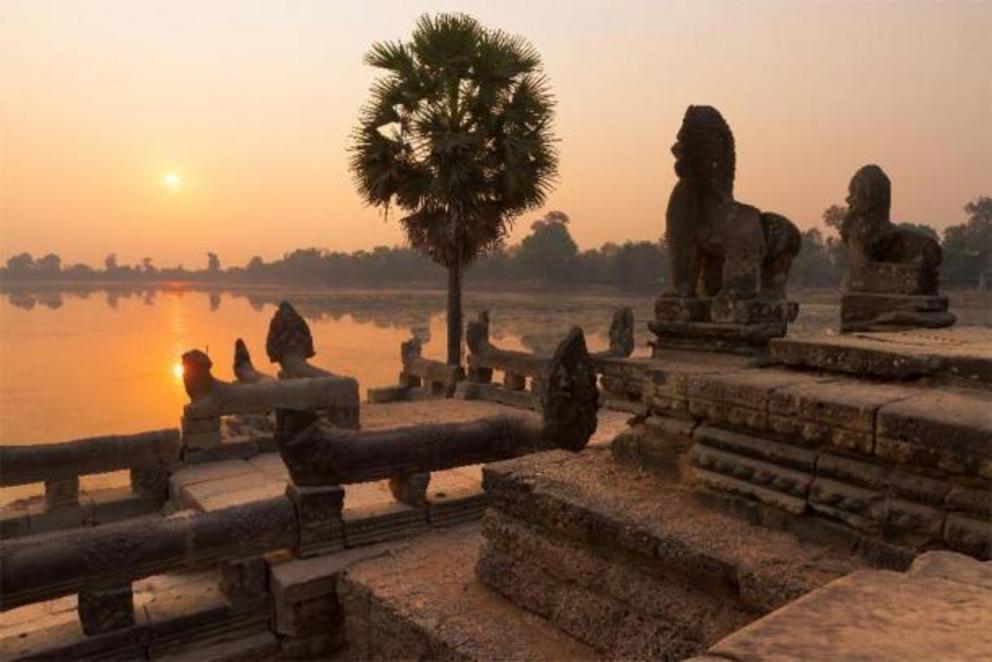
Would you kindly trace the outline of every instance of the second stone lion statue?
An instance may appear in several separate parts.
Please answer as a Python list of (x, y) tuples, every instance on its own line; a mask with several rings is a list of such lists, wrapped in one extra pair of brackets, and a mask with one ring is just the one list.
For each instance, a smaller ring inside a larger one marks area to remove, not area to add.
[(666, 215), (666, 235), (671, 255), (669, 296), (711, 298), (721, 296), (735, 299), (766, 298), (780, 300), (785, 299), (785, 287), (792, 262), (800, 248), (801, 236), (795, 225), (784, 216), (765, 212), (734, 200), (735, 148), (732, 132), (720, 113), (710, 106), (689, 106), (672, 150), (676, 159), (675, 170), (679, 178), (671, 194)]

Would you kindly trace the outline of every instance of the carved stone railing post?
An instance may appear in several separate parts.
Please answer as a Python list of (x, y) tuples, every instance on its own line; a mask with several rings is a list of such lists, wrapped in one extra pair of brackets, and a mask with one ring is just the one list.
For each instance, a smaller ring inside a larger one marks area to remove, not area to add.
[(79, 592), (77, 608), (80, 621), (83, 630), (86, 635), (91, 636), (119, 629), (133, 626), (135, 622), (133, 594), (131, 583), (117, 586), (96, 588), (88, 588)]
[(304, 557), (314, 556), (343, 549), (344, 545), (344, 523), (342, 515), (344, 499), (344, 491), (342, 487), (335, 485), (323, 487), (300, 487), (290, 483), (287, 487), (286, 493), (296, 509), (298, 524), (298, 537), (293, 551), (298, 555)]
[(79, 505), (79, 478), (78, 476), (69, 478), (45, 481), (45, 500), (46, 508), (50, 510), (72, 507)]
[(505, 372), (504, 377), (504, 387), (508, 390), (518, 391), (526, 389), (526, 376), (509, 372)]
[(246, 602), (264, 597), (267, 591), (268, 579), (268, 563), (264, 557), (247, 557), (249, 558), (222, 561), (219, 566), (221, 591), (233, 602)]
[[(477, 320), (469, 321), (466, 327), (466, 343), (471, 354), (478, 354), (490, 347), (489, 334), (489, 315), (486, 309), (479, 313)], [(467, 380), (474, 383), (487, 384), (491, 383), (493, 371), (491, 368), (475, 364), (469, 360)]]
[(166, 464), (159, 464), (146, 467), (131, 468), (130, 473), (130, 484), (133, 493), (139, 496), (159, 499), (163, 500), (168, 498), (169, 473)]
[(211, 373), (212, 362), (206, 354), (199, 350), (191, 350), (182, 355), (184, 387), (192, 403), (185, 407), (181, 423), (183, 449), (187, 453), (211, 449), (220, 446), (222, 440), (220, 415), (216, 412), (199, 410), (192, 405), (212, 394), (217, 383)]

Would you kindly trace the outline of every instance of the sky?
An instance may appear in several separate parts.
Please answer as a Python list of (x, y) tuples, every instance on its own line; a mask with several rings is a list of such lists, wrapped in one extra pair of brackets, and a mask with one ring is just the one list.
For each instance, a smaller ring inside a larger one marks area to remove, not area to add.
[[(963, 204), (992, 190), (992, 1), (735, 0), (523, 0), (418, 2), (413, 0), (292, 1), (212, 0), (1, 0), (0, 5), (0, 260), (20, 251), (61, 254), (64, 261), (100, 264), (109, 252), (130, 265), (151, 256), (157, 265), (205, 266), (207, 251), (216, 251), (224, 264), (244, 264), (255, 254), (271, 260), (295, 248), (314, 246), (346, 251), (405, 242), (398, 223), (361, 203), (348, 170), (348, 140), (376, 73), (361, 60), (372, 41), (406, 39), (420, 14), (462, 10), (486, 24), (526, 37), (540, 52), (557, 101), (556, 124), (561, 159), (558, 182), (545, 207), (570, 214), (572, 234), (582, 249), (625, 240), (655, 240), (663, 233), (665, 204), (675, 180), (670, 150), (687, 104), (706, 104), (718, 107), (734, 131), (737, 147), (736, 199), (789, 217), (802, 228), (818, 226), (826, 206), (843, 203), (852, 173), (866, 163), (879, 163), (893, 180), (893, 218), (944, 227), (964, 221)], [(519, 241), (541, 210), (520, 217), (511, 238)]]

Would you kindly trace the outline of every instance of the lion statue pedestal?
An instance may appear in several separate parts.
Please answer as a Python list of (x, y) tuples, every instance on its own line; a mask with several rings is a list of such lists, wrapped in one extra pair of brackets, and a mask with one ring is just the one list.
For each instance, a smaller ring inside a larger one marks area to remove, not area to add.
[(765, 212), (734, 200), (735, 152), (733, 135), (720, 113), (710, 106), (689, 106), (672, 152), (676, 156), (675, 171), (679, 178), (671, 194), (666, 215), (666, 234), (671, 262), (669, 291), (656, 301), (655, 321), (648, 326), (656, 334), (655, 349), (671, 348), (754, 353), (761, 351), (770, 338), (783, 336), (798, 312), (798, 305), (786, 301), (786, 285), (791, 264), (801, 245), (801, 235), (793, 223), (781, 215)]
[(841, 332), (892, 330), (915, 328), (939, 328), (952, 325), (956, 320), (955, 314), (948, 312), (948, 298), (938, 294), (938, 270), (942, 257), (941, 248), (935, 239), (915, 229), (898, 226), (890, 222), (891, 184), (881, 167), (869, 164), (860, 169), (851, 180), (847, 202), (849, 207), (840, 232), (849, 252), (849, 268), (847, 289), (841, 300)]

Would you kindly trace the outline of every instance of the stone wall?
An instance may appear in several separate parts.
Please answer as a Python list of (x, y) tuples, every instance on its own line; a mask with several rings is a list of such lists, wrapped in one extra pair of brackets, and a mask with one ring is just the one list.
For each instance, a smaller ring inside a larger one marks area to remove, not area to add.
[(889, 565), (904, 566), (917, 551), (948, 548), (983, 559), (992, 556), (992, 401), (987, 392), (907, 383), (868, 381), (818, 372), (695, 363), (690, 365), (672, 362), (645, 369), (643, 397), (650, 415), (614, 443), (614, 455), (657, 469), (678, 461), (678, 452), (687, 449), (691, 472), (681, 471), (710, 503), (731, 507), (753, 519), (841, 541)]

